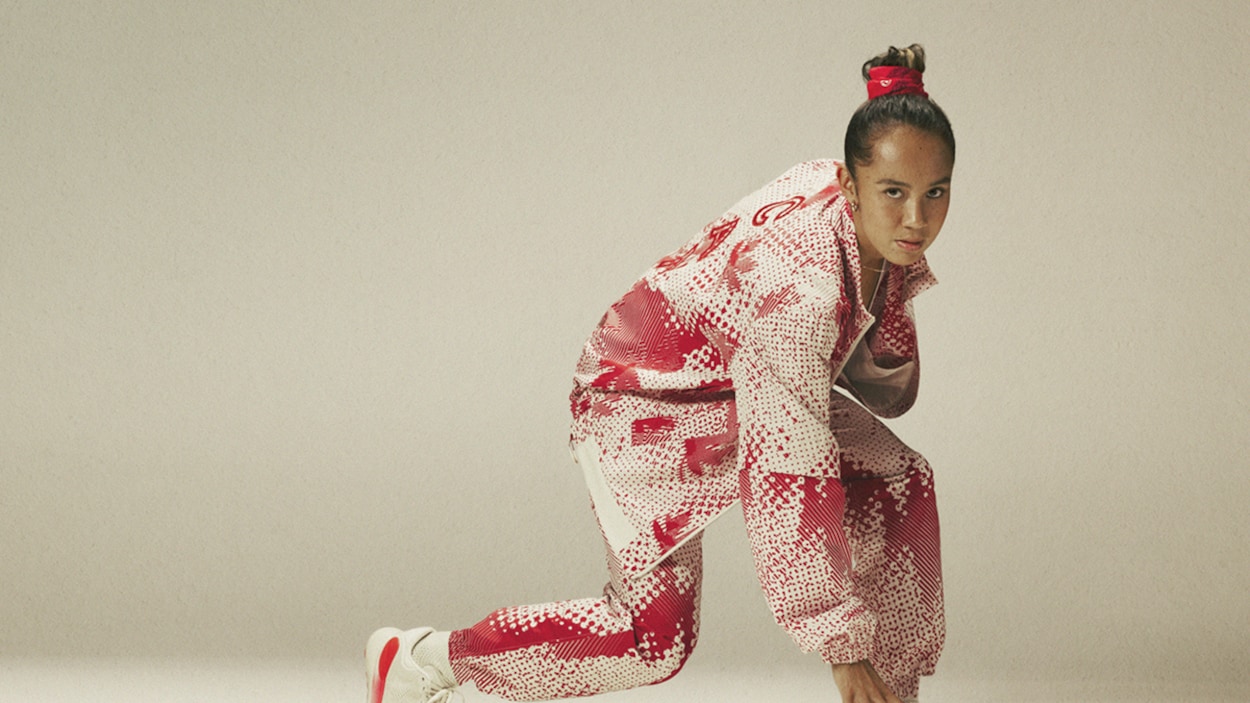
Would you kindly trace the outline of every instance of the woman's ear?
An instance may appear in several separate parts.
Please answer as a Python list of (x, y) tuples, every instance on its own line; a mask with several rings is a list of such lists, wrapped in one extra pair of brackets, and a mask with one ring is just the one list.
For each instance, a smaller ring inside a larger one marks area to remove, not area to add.
[(837, 177), (842, 193), (853, 206), (857, 206), (858, 202), (858, 195), (856, 191), (856, 186), (854, 178), (847, 167), (844, 163), (838, 163), (837, 168)]

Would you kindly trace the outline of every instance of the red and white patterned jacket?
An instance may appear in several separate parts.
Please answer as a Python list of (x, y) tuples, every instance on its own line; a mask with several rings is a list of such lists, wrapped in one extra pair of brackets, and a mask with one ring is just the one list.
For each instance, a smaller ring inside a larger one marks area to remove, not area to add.
[(574, 446), (596, 455), (600, 475), (587, 475), (601, 525), (627, 573), (643, 573), (739, 499), (739, 470), (837, 479), (839, 445), (830, 427), (830, 397), (836, 382), (877, 415), (894, 418), (912, 407), (919, 378), (916, 335), (910, 300), (935, 282), (924, 259), (906, 267), (890, 267), (870, 311), (860, 299), (860, 264), (854, 225), (836, 179), (837, 162), (820, 160), (799, 164), (743, 200), (673, 254), (660, 260), (607, 312), (586, 343), (577, 368), (572, 396)]

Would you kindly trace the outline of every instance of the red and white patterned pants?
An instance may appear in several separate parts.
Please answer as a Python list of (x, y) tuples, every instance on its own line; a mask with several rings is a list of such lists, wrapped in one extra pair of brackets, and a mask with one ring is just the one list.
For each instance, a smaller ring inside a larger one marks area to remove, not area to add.
[[(848, 610), (871, 611), (872, 665), (898, 696), (917, 696), (920, 676), (932, 673), (945, 638), (937, 516), (932, 475), (926, 460), (903, 444), (863, 407), (837, 396), (833, 414), (841, 455), (840, 491), (824, 479), (776, 474), (740, 475), (743, 511), (765, 594), (779, 623), (799, 639), (798, 629), (855, 617)], [(458, 681), (473, 681), (479, 690), (514, 700), (540, 700), (589, 695), (661, 682), (678, 673), (697, 643), (701, 570), (701, 540), (697, 534), (646, 575), (624, 574), (609, 546), (609, 580), (602, 597), (499, 609), (474, 626), (451, 633), (449, 657)], [(834, 523), (841, 514), (841, 530), (823, 528), (812, 521)], [(846, 637), (845, 633), (830, 631), (827, 638)], [(851, 565), (837, 556), (850, 552)], [(811, 613), (842, 615), (812, 618)]]

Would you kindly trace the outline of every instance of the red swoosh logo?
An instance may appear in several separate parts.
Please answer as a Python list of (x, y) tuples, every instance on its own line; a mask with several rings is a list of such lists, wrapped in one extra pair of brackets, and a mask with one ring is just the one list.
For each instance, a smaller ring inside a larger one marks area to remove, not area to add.
[(396, 637), (389, 640), (384, 647), (381, 653), (378, 664), (378, 675), (376, 679), (375, 677), (372, 695), (372, 703), (381, 703), (389, 670), (398, 651), (399, 645), (399, 639)]

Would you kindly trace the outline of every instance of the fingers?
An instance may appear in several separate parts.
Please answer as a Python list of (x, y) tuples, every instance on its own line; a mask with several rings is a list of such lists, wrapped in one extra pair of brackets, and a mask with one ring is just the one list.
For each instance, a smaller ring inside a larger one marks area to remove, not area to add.
[(842, 703), (903, 703), (892, 692), (866, 660), (852, 664), (836, 664), (833, 668), (834, 678), (840, 692)]
[(890, 688), (884, 682), (872, 666), (870, 662), (864, 661), (865, 667), (878, 690), (878, 692), (882, 697), (883, 703), (902, 703), (901, 699), (894, 695)]

